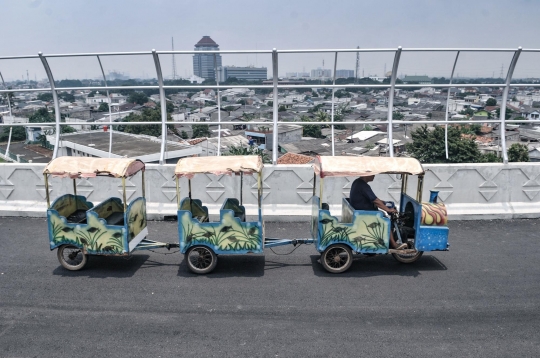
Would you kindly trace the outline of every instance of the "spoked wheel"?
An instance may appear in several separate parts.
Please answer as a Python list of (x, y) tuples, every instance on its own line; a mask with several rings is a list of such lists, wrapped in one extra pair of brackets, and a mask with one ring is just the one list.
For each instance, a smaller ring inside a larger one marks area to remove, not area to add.
[(339, 244), (337, 245), (333, 245), (329, 247), (322, 253), (321, 258), (321, 262), (323, 266), (328, 272), (333, 273), (340, 273), (344, 272), (349, 269), (351, 265), (353, 260), (352, 251), (348, 246)]
[(59, 261), (63, 267), (69, 270), (75, 271), (79, 270), (83, 268), (87, 262), (87, 255), (83, 253), (83, 250), (75, 246), (71, 245), (63, 245), (58, 248), (57, 252), (57, 256)]
[(189, 249), (186, 254), (186, 259), (188, 267), (193, 273), (200, 274), (205, 274), (209, 273), (215, 269), (217, 262), (217, 256), (212, 250), (207, 247), (203, 246), (194, 246)]
[(394, 258), (395, 259), (399, 262), (407, 264), (412, 263), (420, 259), (423, 254), (423, 251), (417, 251), (416, 253), (406, 254), (396, 254), (394, 253), (392, 254)]

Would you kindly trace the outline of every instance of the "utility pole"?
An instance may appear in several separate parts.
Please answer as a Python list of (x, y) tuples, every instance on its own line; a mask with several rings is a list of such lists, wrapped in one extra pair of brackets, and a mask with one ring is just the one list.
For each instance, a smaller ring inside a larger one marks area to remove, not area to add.
[[(176, 72), (175, 55), (173, 52), (172, 57), (172, 79), (175, 80), (176, 80), (177, 73)], [(172, 50), (174, 53), (174, 39), (172, 36), (171, 40), (172, 44)]]
[[(356, 61), (355, 84), (359, 83), (358, 82), (359, 68), (360, 63), (360, 59), (359, 52), (357, 52), (356, 57)], [(357, 46), (357, 50), (358, 49), (361, 47)]]

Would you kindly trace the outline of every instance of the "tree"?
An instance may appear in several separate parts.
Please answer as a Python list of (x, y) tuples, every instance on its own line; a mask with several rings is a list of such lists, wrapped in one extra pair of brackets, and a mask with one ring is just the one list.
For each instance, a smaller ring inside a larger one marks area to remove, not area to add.
[[(122, 122), (161, 122), (161, 111), (158, 109), (149, 109), (147, 108), (143, 110), (141, 114), (137, 114), (131, 113), (122, 120)], [(141, 134), (153, 136), (157, 137), (161, 135), (161, 124), (157, 124), (155, 125), (140, 125), (118, 126), (118, 130), (128, 133), (137, 134)]]
[[(22, 141), (26, 140), (26, 131), (24, 127), (20, 126), (13, 126), (15, 127), (11, 127), (12, 128), (11, 139), (13, 141)], [(7, 142), (9, 138), (10, 129), (11, 128), (6, 126), (7, 127), (3, 127), (3, 129), (1, 133), (0, 134), (0, 142)]]
[[(322, 138), (321, 126), (319, 125), (311, 125), (305, 124), (307, 125), (303, 125), (303, 132), (302, 136), (307, 137), (318, 138)], [(301, 116), (301, 121), (306, 122), (308, 122), (312, 120), (308, 117), (304, 115), (305, 116)]]
[(268, 101), (267, 104), (270, 108), (271, 107), (273, 106), (273, 101)]
[(75, 100), (75, 98), (73, 94), (66, 92), (62, 92), (57, 95), (62, 99), (67, 102), (74, 102)]
[(46, 93), (41, 93), (37, 95), (37, 99), (46, 102), (51, 102), (53, 100), (53, 96), (52, 93), (44, 92)]
[(226, 102), (228, 99), (228, 97), (227, 96), (223, 96), (221, 99), (221, 101), (222, 101)]
[(402, 120), (404, 117), (405, 116), (401, 113), (397, 111), (394, 111), (392, 115), (393, 120)]
[(468, 117), (472, 117), (474, 114), (474, 110), (470, 109), (472, 108), (467, 108), (467, 109), (460, 111), (459, 114), (463, 115), (467, 115)]
[(509, 162), (529, 162), (529, 155), (527, 146), (519, 143), (513, 143), (508, 150), (508, 158)]
[[(29, 117), (29, 123), (46, 123), (55, 122), (56, 120), (54, 113), (49, 113), (46, 108), (40, 108)], [(75, 128), (65, 125), (61, 125), (61, 133), (71, 133), (76, 132)], [(61, 118), (61, 122), (65, 122), (64, 116), (62, 114)], [(55, 133), (55, 130), (52, 131)]]
[(101, 103), (98, 109), (99, 112), (104, 112), (109, 111), (109, 107), (108, 103), (104, 102), (102, 103)]
[(496, 106), (497, 104), (497, 103), (496, 99), (492, 98), (489, 98), (486, 102), (486, 106)]
[(175, 108), (173, 103), (170, 101), (166, 101), (166, 109), (167, 113), (172, 113), (174, 112), (174, 108)]
[(423, 163), (467, 163), (486, 162), (488, 158), (481, 154), (476, 143), (473, 136), (463, 137), (460, 129), (455, 127), (448, 127), (448, 142), (449, 158), (446, 160), (445, 151), (445, 131), (443, 127), (435, 127), (432, 131), (425, 125), (410, 133), (414, 142), (406, 144), (406, 148), (409, 153)]
[(238, 145), (240, 146), (233, 146), (229, 147), (229, 149), (227, 153), (225, 153), (221, 154), (225, 156), (238, 155), (257, 155), (261, 156), (263, 163), (267, 164), (271, 163), (271, 161), (270, 157), (266, 152), (261, 149), (254, 146), (246, 147), (248, 148)]
[(278, 112), (284, 112), (286, 111), (286, 107), (284, 105), (281, 105), (280, 107), (279, 105)]
[(182, 129), (180, 136), (182, 139), (187, 139), (189, 138), (187, 133), (183, 130)]
[[(506, 108), (505, 117), (506, 120), (510, 119), (511, 115), (513, 112), (514, 111), (509, 108)], [(496, 111), (497, 117), (500, 118), (500, 108), (497, 108)]]
[(245, 105), (248, 103), (243, 99), (238, 100), (236, 103), (238, 104)]
[(196, 124), (192, 126), (192, 138), (210, 137), (211, 133), (208, 125), (204, 124), (196, 125)]
[(129, 94), (127, 101), (130, 103), (135, 103), (141, 105), (146, 104), (144, 103), (148, 102), (148, 98), (147, 95), (142, 92), (133, 92)]

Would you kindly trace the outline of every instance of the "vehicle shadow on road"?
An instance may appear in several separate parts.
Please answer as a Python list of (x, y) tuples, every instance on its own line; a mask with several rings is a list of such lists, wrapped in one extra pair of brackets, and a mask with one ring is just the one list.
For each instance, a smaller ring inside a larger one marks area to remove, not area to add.
[[(380, 255), (371, 257), (362, 255), (354, 256), (354, 260), (350, 268), (345, 272), (337, 275), (344, 277), (362, 277), (385, 276), (403, 276), (416, 277), (427, 271), (444, 271), (448, 269), (439, 259), (434, 256), (424, 254), (417, 262), (409, 264), (405, 264), (398, 262), (390, 255)], [(315, 275), (323, 277), (332, 276), (336, 275), (325, 270), (320, 262), (320, 255), (311, 255), (312, 266)]]
[[(265, 261), (265, 255), (220, 255), (218, 258), (217, 265), (211, 273), (204, 275), (210, 279), (237, 277), (260, 277), (264, 275)], [(202, 276), (197, 274), (192, 273), (187, 266), (184, 255), (184, 259), (180, 263), (177, 276), (191, 278)]]
[(125, 257), (119, 256), (111, 256), (89, 255), (87, 263), (83, 269), (79, 271), (70, 271), (64, 268), (59, 264), (57, 268), (53, 270), (53, 274), (65, 277), (82, 277), (80, 276), (91, 278), (107, 278), (111, 277), (120, 278), (131, 277), (145, 264), (149, 257), (149, 255), (144, 254), (142, 255), (138, 254)]

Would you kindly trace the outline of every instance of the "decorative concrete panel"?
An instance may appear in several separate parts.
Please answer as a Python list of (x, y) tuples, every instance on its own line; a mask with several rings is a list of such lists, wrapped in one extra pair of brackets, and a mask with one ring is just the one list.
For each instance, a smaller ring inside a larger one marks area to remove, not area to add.
[[(540, 217), (540, 163), (512, 163), (507, 165), (493, 164), (425, 165), (426, 173), (424, 182), (423, 199), (427, 200), (430, 189), (439, 190), (439, 197), (447, 206), (450, 219)], [(263, 170), (263, 214), (271, 220), (293, 220), (310, 215), (310, 201), (313, 190), (313, 172), (310, 165), (267, 165)], [(46, 216), (45, 187), (42, 174), (43, 164), (1, 163), (0, 168), (0, 216)], [(176, 215), (176, 187), (173, 164), (159, 165), (149, 164), (145, 172), (147, 207), (150, 218), (162, 218), (167, 215)], [(192, 197), (201, 200), (209, 209), (211, 214), (217, 215), (224, 199), (230, 197), (239, 198), (240, 176), (227, 176), (197, 175), (192, 181)], [(122, 197), (121, 180), (109, 178), (76, 179), (77, 194), (86, 196), (88, 200), (97, 203), (113, 196)], [(349, 195), (350, 187), (354, 177), (341, 178), (324, 178), (323, 201), (329, 203), (332, 214), (337, 216), (341, 214), (341, 198)], [(378, 175), (370, 185), (379, 198), (398, 202), (401, 183), (396, 175)], [(243, 175), (243, 202), (249, 215), (257, 215), (257, 176)], [(73, 181), (68, 179), (50, 178), (51, 201), (64, 194), (73, 193)], [(126, 196), (130, 199), (141, 195), (141, 173), (126, 181)], [(416, 177), (409, 177), (407, 192), (415, 198), (417, 181)], [(188, 196), (188, 180), (182, 177), (179, 182), (181, 197)], [(318, 177), (315, 190), (318, 196), (320, 181)]]

